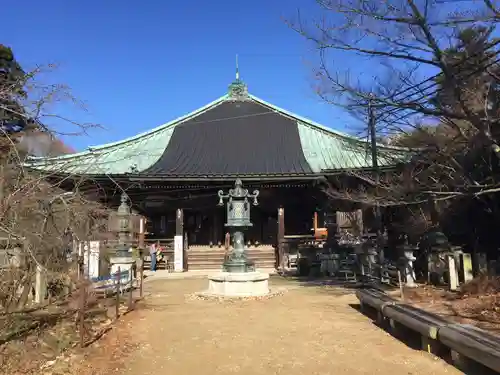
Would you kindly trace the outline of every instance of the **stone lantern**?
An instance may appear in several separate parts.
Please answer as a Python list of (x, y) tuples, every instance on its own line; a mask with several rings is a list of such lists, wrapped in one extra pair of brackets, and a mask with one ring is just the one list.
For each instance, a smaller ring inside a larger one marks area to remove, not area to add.
[(227, 200), (226, 204), (227, 212), (227, 221), (225, 225), (230, 230), (233, 247), (225, 262), (222, 265), (223, 272), (209, 276), (209, 281), (208, 290), (200, 294), (207, 296), (226, 297), (248, 297), (263, 296), (269, 294), (269, 285), (268, 287), (269, 274), (255, 271), (255, 264), (248, 259), (245, 249), (243, 232), (247, 228), (252, 226), (250, 219), (250, 204), (257, 205), (258, 190), (255, 190), (251, 195), (248, 190), (243, 188), (241, 179), (237, 179), (235, 183), (235, 187), (225, 194), (222, 190), (218, 192), (220, 206), (224, 206), (224, 200)]
[(432, 228), (422, 236), (420, 244), (420, 250), (427, 255), (427, 276), (428, 282), (436, 285), (444, 282), (448, 267), (447, 257), (452, 254), (449, 241), (445, 234), (435, 228)]
[(110, 257), (111, 267), (111, 273), (114, 274), (118, 272), (131, 271), (132, 266), (135, 261), (130, 250), (131, 246), (131, 232), (130, 228), (131, 218), (131, 210), (128, 201), (128, 197), (124, 192), (121, 196), (121, 202), (116, 215), (118, 227), (118, 241), (115, 250), (115, 255)]
[(227, 259), (223, 265), (223, 270), (227, 272), (249, 272), (255, 270), (254, 264), (248, 260), (245, 251), (244, 230), (253, 225), (250, 220), (250, 198), (254, 206), (258, 205), (257, 198), (259, 194), (259, 190), (254, 190), (253, 194), (250, 194), (247, 189), (243, 189), (241, 180), (237, 179), (235, 183), (235, 188), (230, 190), (226, 195), (221, 189), (218, 193), (219, 199), (219, 206), (223, 206), (226, 198), (227, 220), (225, 225), (230, 231), (233, 248)]
[(417, 248), (406, 243), (399, 247), (400, 255), (400, 259), (402, 267), (403, 273), (403, 277), (405, 281), (405, 285), (408, 287), (416, 287), (416, 276), (414, 268), (414, 262), (416, 259), (414, 252)]
[(131, 210), (128, 204), (128, 198), (125, 194), (121, 194), (121, 203), (118, 208), (116, 217), (118, 222), (118, 243), (116, 249), (116, 257), (126, 257), (131, 256), (130, 250), (130, 236)]

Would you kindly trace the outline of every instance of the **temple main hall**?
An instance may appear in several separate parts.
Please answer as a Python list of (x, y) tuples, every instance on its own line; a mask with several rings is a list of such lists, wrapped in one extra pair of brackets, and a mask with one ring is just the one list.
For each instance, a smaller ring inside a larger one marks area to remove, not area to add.
[[(258, 206), (252, 209), (251, 218), (253, 225), (245, 234), (249, 256), (255, 259), (257, 267), (267, 268), (276, 267), (283, 262), (283, 248), (286, 238), (314, 239), (315, 230), (326, 226), (332, 220), (332, 203), (324, 193), (325, 180), (355, 170), (369, 170), (372, 166), (371, 154), (367, 142), (331, 129), (267, 102), (249, 93), (247, 85), (237, 75), (226, 94), (206, 105), (156, 128), (121, 141), (90, 147), (82, 152), (61, 156), (29, 159), (27, 166), (62, 182), (62, 186), (96, 186), (94, 197), (109, 207), (118, 207), (123, 191), (129, 196), (133, 210), (147, 218), (147, 241), (158, 241), (168, 247), (175, 235), (182, 235), (184, 251), (183, 270), (219, 268), (224, 255), (225, 227), (225, 210), (218, 206), (217, 191), (232, 188), (236, 179), (241, 179), (246, 189), (260, 191)], [(378, 150), (378, 164), (381, 168), (393, 166), (397, 149), (380, 146)]]

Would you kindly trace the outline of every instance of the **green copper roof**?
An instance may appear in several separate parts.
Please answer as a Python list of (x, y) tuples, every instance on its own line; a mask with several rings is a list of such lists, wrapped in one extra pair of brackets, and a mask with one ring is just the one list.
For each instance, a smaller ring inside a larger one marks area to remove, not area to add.
[[(156, 175), (160, 173), (179, 176), (174, 172), (178, 169), (188, 170), (186, 163), (196, 163), (208, 165), (200, 153), (208, 137), (197, 140), (191, 139), (181, 145), (173, 144), (169, 147), (175, 130), (179, 128), (180, 134), (185, 132), (184, 127), (201, 126), (199, 119), (204, 118), (202, 127), (195, 132), (207, 132), (216, 131), (215, 123), (222, 121), (226, 123), (233, 121), (248, 121), (251, 128), (259, 121), (261, 131), (265, 133), (271, 131), (270, 127), (278, 127), (276, 121), (285, 117), (290, 125), (281, 124), (284, 128), (296, 133), (295, 138), (286, 131), (290, 139), (282, 145), (296, 144), (295, 149), (302, 149), (305, 158), (299, 171), (291, 174), (318, 174), (326, 170), (341, 170), (371, 167), (371, 153), (366, 142), (328, 128), (275, 106), (259, 98), (249, 94), (245, 84), (238, 78), (230, 85), (228, 94), (197, 110), (144, 133), (121, 141), (94, 147), (79, 153), (50, 158), (32, 158), (26, 163), (27, 167), (51, 173), (86, 175), (122, 175), (140, 173)], [(379, 151), (379, 163), (380, 167), (394, 165), (396, 161), (404, 159), (408, 152), (398, 148), (380, 146)], [(243, 108), (258, 107), (261, 113), (251, 114), (237, 112), (245, 110)], [(218, 143), (207, 148), (225, 147), (222, 143), (235, 141), (222, 137)], [(169, 164), (168, 171), (153, 166), (159, 163), (160, 159)], [(234, 112), (231, 118), (217, 112), (226, 113), (227, 108)], [(189, 169), (200, 176), (204, 175), (200, 168)], [(256, 146), (250, 153), (267, 153)], [(268, 163), (276, 165), (276, 160), (284, 157), (275, 153), (275, 160)], [(218, 118), (206, 121), (208, 113)], [(185, 148), (193, 147), (192, 153)], [(171, 151), (166, 158), (167, 148)], [(177, 168), (177, 162), (184, 165)], [(265, 175), (271, 172), (261, 171)], [(182, 156), (174, 158), (173, 154)], [(273, 147), (266, 146), (268, 150)]]
[[(301, 145), (305, 157), (312, 170), (316, 173), (326, 170), (334, 170), (372, 168), (371, 152), (370, 145), (365, 141), (326, 127), (266, 102), (261, 99), (254, 96), (250, 95), (252, 99), (296, 120), (298, 128)], [(377, 160), (380, 167), (390, 166), (402, 161), (409, 156), (409, 151), (398, 147), (391, 147), (379, 145), (378, 147)]]
[(187, 120), (208, 110), (226, 98), (224, 96), (195, 111), (151, 130), (123, 140), (102, 145), (89, 147), (87, 151), (50, 158), (38, 157), (32, 157), (24, 166), (45, 172), (83, 175), (115, 175), (135, 173), (140, 172), (148, 168), (158, 160), (168, 146), (175, 127)]
[(55, 173), (63, 173), (83, 175), (120, 174), (131, 173), (145, 169), (155, 162), (163, 153), (170, 140), (174, 127), (169, 127), (160, 131), (146, 135), (136, 140), (93, 148), (89, 148), (89, 151), (52, 158), (39, 158), (33, 159), (28, 165), (37, 169), (48, 171)]
[[(314, 172), (319, 172), (325, 170), (366, 168), (372, 166), (370, 150), (365, 142), (361, 143), (358, 141), (344, 138), (318, 129), (308, 124), (302, 122), (298, 122), (298, 127), (302, 148), (307, 161)], [(379, 153), (378, 163), (382, 166), (388, 164), (386, 159)]]

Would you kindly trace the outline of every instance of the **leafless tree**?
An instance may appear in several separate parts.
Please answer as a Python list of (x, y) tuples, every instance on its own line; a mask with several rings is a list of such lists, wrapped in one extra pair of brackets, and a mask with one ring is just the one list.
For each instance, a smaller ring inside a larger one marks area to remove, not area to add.
[[(97, 203), (89, 200), (78, 188), (82, 181), (78, 179), (74, 190), (61, 189), (61, 179), (51, 179), (51, 174), (41, 174), (25, 167), (28, 154), (20, 141), (28, 133), (42, 133), (49, 137), (54, 138), (61, 134), (79, 134), (96, 125), (85, 123), (80, 123), (57, 114), (58, 105), (63, 101), (68, 101), (73, 104), (80, 104), (71, 94), (69, 88), (64, 85), (44, 83), (46, 73), (54, 67), (44, 68), (38, 67), (31, 72), (18, 75), (15, 81), (0, 81), (0, 112), (3, 116), (20, 120), (30, 124), (28, 128), (13, 131), (5, 126), (0, 127), (0, 249), (4, 261), (0, 266), (0, 316), (25, 309), (30, 300), (36, 269), (42, 269), (49, 279), (57, 279), (66, 289), (71, 284), (75, 268), (68, 258), (72, 251), (72, 245), (76, 239), (86, 240), (106, 231), (107, 210)], [(19, 95), (15, 87), (23, 87), (23, 94)], [(0, 330), (5, 329), (3, 320), (0, 318)], [(50, 172), (57, 175), (64, 169)]]
[[(324, 101), (344, 108), (365, 124), (369, 107), (374, 108), (377, 135), (393, 145), (411, 148), (411, 158), (401, 170), (383, 174), (379, 180), (370, 173), (351, 172), (360, 182), (353, 190), (341, 185), (345, 176), (332, 182), (328, 191), (332, 197), (385, 206), (407, 205), (426, 202), (429, 194), (435, 195), (438, 201), (467, 196), (476, 197), (497, 192), (500, 188), (496, 170), (500, 154), (498, 127), (499, 120), (498, 71), (498, 42), (492, 34), (500, 15), (498, 4), (489, 0), (466, 1), (424, 0), (316, 0), (314, 15), (307, 15), (300, 9), (296, 17), (287, 21), (292, 28), (310, 42), (318, 52), (318, 66), (315, 72), (317, 93)], [(457, 38), (467, 29), (481, 29), (480, 35), (490, 37), (482, 42), (483, 50), (466, 49), (456, 52)], [(370, 66), (371, 73), (342, 69), (340, 64), (346, 54), (359, 61), (363, 67)]]

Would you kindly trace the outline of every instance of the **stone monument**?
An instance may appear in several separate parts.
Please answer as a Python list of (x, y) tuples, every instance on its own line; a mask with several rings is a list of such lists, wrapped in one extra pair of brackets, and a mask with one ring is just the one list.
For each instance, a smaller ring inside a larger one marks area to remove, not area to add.
[(447, 256), (452, 254), (450, 244), (446, 235), (436, 228), (432, 228), (423, 235), (419, 246), (419, 250), (427, 255), (427, 280), (429, 284), (439, 285), (445, 282), (447, 271), (448, 273), (448, 265)]
[(207, 291), (202, 294), (207, 295), (226, 297), (240, 297), (263, 296), (269, 294), (269, 290), (268, 283), (269, 275), (255, 270), (255, 264), (248, 259), (245, 248), (244, 235), (244, 230), (252, 225), (250, 218), (250, 203), (249, 199), (253, 200), (253, 206), (258, 204), (257, 198), (259, 194), (259, 190), (255, 190), (251, 195), (248, 190), (243, 188), (242, 181), (238, 178), (235, 183), (235, 187), (225, 194), (222, 190), (218, 192), (220, 206), (224, 206), (224, 200), (227, 200), (226, 206), (227, 212), (227, 221), (225, 225), (230, 231), (232, 247), (222, 266), (222, 272), (216, 274), (209, 277), (209, 286)]
[(402, 263), (403, 275), (405, 282), (405, 286), (412, 288), (417, 286), (416, 281), (416, 277), (413, 262), (417, 259), (414, 255), (414, 247), (405, 244), (402, 248), (402, 252), (401, 259)]
[[(115, 275), (119, 269), (121, 273), (126, 272), (132, 272), (132, 268), (135, 261), (132, 255), (131, 248), (131, 238), (130, 240), (131, 233), (130, 229), (131, 213), (127, 195), (124, 192), (121, 196), (121, 203), (117, 211), (118, 231), (118, 242), (114, 256), (110, 256), (111, 270), (111, 274)], [(125, 281), (129, 280), (130, 276), (128, 276)], [(125, 278), (125, 277), (118, 276), (125, 279)]]

